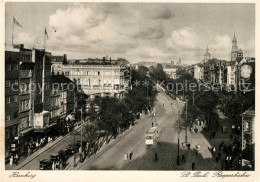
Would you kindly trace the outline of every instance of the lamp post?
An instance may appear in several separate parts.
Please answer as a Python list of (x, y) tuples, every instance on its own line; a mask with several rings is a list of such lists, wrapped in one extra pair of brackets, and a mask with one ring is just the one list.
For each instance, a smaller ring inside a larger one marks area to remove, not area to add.
[(177, 161), (177, 165), (180, 165), (180, 153), (179, 152), (180, 148), (179, 144), (180, 134), (179, 128), (180, 116), (180, 111), (178, 111), (178, 152)]
[(185, 142), (187, 146), (188, 141), (187, 130), (188, 126), (187, 113), (187, 108), (188, 102), (187, 100), (185, 104), (186, 106), (186, 116), (185, 120), (186, 118), (185, 124), (186, 122), (185, 133)]
[(82, 153), (82, 126), (83, 128), (82, 121), (82, 112), (83, 110), (81, 106), (81, 140), (80, 153), (80, 162), (82, 163), (83, 162)]

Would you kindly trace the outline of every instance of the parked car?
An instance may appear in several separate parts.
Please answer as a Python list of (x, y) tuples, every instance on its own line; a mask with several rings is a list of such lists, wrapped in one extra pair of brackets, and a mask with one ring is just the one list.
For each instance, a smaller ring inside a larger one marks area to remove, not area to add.
[(53, 162), (59, 161), (59, 154), (52, 154), (51, 157), (50, 161), (51, 159), (51, 162)]
[(51, 170), (52, 165), (51, 160), (45, 159), (44, 159), (40, 161), (40, 170)]

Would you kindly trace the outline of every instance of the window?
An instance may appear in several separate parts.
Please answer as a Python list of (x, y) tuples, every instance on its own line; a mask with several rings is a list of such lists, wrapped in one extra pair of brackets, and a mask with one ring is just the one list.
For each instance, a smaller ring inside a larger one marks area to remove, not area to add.
[(18, 102), (18, 96), (16, 94), (14, 97), (14, 102)]
[(19, 128), (22, 129), (29, 127), (29, 117), (25, 117), (20, 119), (20, 123)]
[(249, 131), (249, 123), (247, 122), (245, 122), (245, 131)]
[(11, 65), (11, 70), (17, 71), (18, 69), (18, 65), (16, 63), (15, 65)]
[(28, 83), (26, 84), (27, 83), (22, 83), (20, 86), (20, 93), (23, 94), (28, 94), (29, 92), (29, 84)]
[(11, 81), (10, 80), (6, 80), (5, 85), (5, 87), (11, 87)]
[(10, 133), (11, 133), (9, 129), (5, 129), (5, 135), (6, 139), (10, 139)]
[(6, 115), (5, 118), (6, 121), (9, 121), (10, 119), (10, 115)]
[(98, 75), (100, 75), (100, 71), (98, 71)]
[(29, 100), (24, 100), (20, 102), (20, 111), (25, 111), (30, 109), (30, 104)]
[(10, 97), (6, 96), (8, 97), (5, 97), (5, 101), (6, 105), (8, 103), (10, 103)]

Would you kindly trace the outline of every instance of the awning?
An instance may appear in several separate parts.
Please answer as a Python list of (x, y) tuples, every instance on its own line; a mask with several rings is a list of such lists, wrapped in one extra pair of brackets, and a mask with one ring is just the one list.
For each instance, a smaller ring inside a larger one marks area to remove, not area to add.
[(19, 132), (21, 137), (22, 136), (23, 136), (28, 133), (34, 130), (34, 128), (30, 127), (31, 128), (27, 128)]
[(43, 128), (35, 129), (34, 132), (39, 133), (45, 132), (53, 127), (57, 125), (57, 123), (52, 123), (52, 124)]

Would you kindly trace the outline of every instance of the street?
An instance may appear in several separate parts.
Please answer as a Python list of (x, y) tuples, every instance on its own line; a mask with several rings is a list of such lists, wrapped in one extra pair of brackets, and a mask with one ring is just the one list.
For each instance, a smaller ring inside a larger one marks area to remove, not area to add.
[[(79, 168), (81, 170), (87, 169), (110, 170), (117, 170), (124, 169), (129, 170), (133, 169), (146, 170), (165, 169), (169, 169), (176, 164), (177, 150), (177, 132), (174, 128), (174, 123), (176, 122), (178, 110), (182, 111), (183, 103), (173, 100), (168, 96), (164, 93), (159, 93), (157, 97), (157, 101), (155, 105), (156, 114), (155, 119), (151, 117), (139, 120), (134, 127), (132, 131), (123, 137), (111, 147), (96, 158), (86, 163)], [(157, 122), (162, 125), (162, 134), (159, 139), (158, 144), (154, 147), (147, 147), (145, 144), (145, 135), (146, 131), (152, 127), (152, 122)], [(124, 161), (124, 154), (129, 152), (133, 150), (133, 156), (132, 160)], [(157, 151), (159, 160), (156, 163), (154, 160), (154, 152)], [(173, 103), (171, 106), (171, 102)]]

